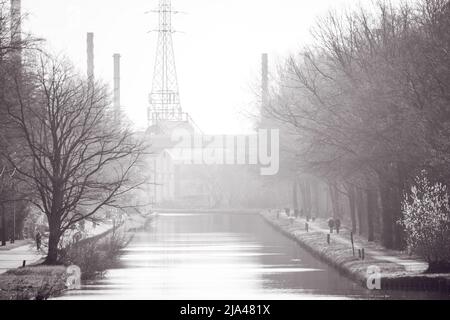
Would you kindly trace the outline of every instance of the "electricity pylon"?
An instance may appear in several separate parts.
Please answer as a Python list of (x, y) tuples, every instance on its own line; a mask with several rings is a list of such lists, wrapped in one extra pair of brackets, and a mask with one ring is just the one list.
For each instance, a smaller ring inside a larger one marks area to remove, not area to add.
[(172, 27), (172, 15), (177, 12), (172, 10), (171, 4), (171, 0), (160, 0), (158, 9), (153, 12), (159, 13), (159, 21), (158, 36), (157, 49), (154, 69), (152, 89), (150, 96), (150, 106), (148, 110), (148, 116), (149, 126), (159, 121), (183, 121), (183, 114), (180, 102), (180, 98), (172, 37), (173, 30)]

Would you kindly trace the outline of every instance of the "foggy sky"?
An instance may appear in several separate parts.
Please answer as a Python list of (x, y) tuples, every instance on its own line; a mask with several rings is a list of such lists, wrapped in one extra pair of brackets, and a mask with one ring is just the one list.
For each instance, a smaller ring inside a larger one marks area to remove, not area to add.
[[(317, 15), (325, 13), (328, 9), (357, 4), (356, 0), (194, 0), (186, 1), (174, 0), (171, 5), (176, 9), (187, 13), (174, 16), (174, 29), (184, 32), (174, 35), (175, 51), (183, 110), (189, 113), (206, 133), (247, 133), (251, 128), (251, 123), (240, 111), (254, 105), (255, 99), (252, 89), (259, 79), (260, 56), (263, 51), (269, 53), (272, 65), (280, 57), (299, 48), (308, 41), (310, 28), (314, 23)], [(113, 53), (120, 53), (122, 57), (122, 104), (130, 118), (139, 126), (145, 126), (148, 95), (151, 90), (154, 59), (157, 34), (147, 32), (157, 28), (157, 14), (143, 14), (157, 7), (158, 0), (22, 0), (24, 10), (30, 14), (24, 28), (48, 39), (47, 45), (53, 52), (65, 54), (84, 72), (86, 68), (86, 32), (95, 32), (95, 58), (96, 76), (112, 84), (113, 74)]]

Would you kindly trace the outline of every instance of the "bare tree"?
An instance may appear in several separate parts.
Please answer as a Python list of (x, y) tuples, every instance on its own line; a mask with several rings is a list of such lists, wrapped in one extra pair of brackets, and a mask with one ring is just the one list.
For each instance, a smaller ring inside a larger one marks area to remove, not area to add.
[(25, 66), (20, 80), (15, 76), (10, 89), (15, 92), (14, 98), (7, 101), (8, 119), (18, 134), (9, 138), (23, 144), (13, 157), (6, 151), (4, 155), (17, 171), (19, 178), (28, 184), (31, 202), (47, 216), (50, 231), (47, 264), (54, 264), (58, 262), (58, 244), (64, 232), (79, 222), (92, 217), (104, 207), (120, 207), (120, 197), (145, 182), (130, 179), (144, 149), (142, 143), (138, 142), (131, 131), (114, 125), (108, 90), (99, 84), (80, 78), (67, 61), (46, 55), (40, 55), (37, 59), (33, 59), (31, 67)]
[(5, 102), (11, 94), (7, 84), (11, 81), (11, 74), (18, 74), (21, 68), (21, 60), (23, 52), (27, 50), (34, 50), (38, 49), (37, 44), (41, 41), (27, 33), (23, 32), (21, 26), (22, 21), (26, 18), (26, 14), (23, 15), (18, 11), (11, 7), (10, 1), (0, 0), (0, 138), (0, 173), (3, 171), (3, 176), (0, 174), (0, 208), (2, 212), (2, 244), (5, 245), (8, 236), (7, 227), (11, 230), (15, 228), (11, 233), (12, 240), (14, 241), (16, 236), (20, 236), (23, 225), (23, 221), (28, 213), (28, 203), (23, 201), (23, 196), (18, 191), (19, 187), (15, 177), (10, 177), (15, 170), (2, 156), (3, 152), (8, 148), (10, 152), (14, 152), (15, 148), (19, 148), (20, 144), (14, 144), (4, 137), (11, 133), (11, 128), (8, 124), (7, 108)]
[[(397, 222), (401, 219), (400, 201), (405, 187), (418, 170), (424, 167), (431, 168), (448, 181), (448, 120), (450, 116), (448, 111), (449, 53), (450, 43), (448, 33), (450, 22), (448, 0), (423, 0), (412, 6), (406, 3), (397, 6), (385, 1), (375, 2), (374, 10), (361, 9), (343, 14), (333, 12), (320, 21), (313, 33), (315, 42), (303, 50), (300, 54), (289, 57), (280, 69), (278, 84), (265, 110), (267, 116), (294, 129), (302, 142), (294, 146), (297, 150), (297, 169), (340, 185), (349, 183), (365, 193), (367, 210), (363, 210), (365, 215), (369, 238), (374, 239), (375, 204), (381, 199), (382, 239), (384, 246), (392, 248), (401, 248), (404, 243), (403, 230)], [(356, 215), (351, 213), (354, 228)]]

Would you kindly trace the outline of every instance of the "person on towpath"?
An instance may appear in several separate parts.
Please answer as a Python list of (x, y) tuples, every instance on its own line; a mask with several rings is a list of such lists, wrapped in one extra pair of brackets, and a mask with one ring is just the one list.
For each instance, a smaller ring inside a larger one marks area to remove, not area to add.
[(37, 251), (40, 251), (41, 247), (42, 239), (41, 233), (38, 231), (35, 238), (37, 249)]
[(328, 225), (330, 229), (330, 234), (332, 234), (334, 230), (335, 224), (335, 222), (333, 218), (330, 218), (328, 221)]

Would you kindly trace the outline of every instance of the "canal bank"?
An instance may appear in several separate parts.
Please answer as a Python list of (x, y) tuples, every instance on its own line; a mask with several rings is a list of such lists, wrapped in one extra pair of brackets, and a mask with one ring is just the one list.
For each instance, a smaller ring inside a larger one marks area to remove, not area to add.
[[(43, 258), (35, 262), (28, 266), (9, 270), (0, 276), (0, 300), (43, 300), (62, 295), (67, 289), (67, 282), (69, 275), (66, 266), (49, 266), (41, 265)], [(108, 228), (98, 229), (101, 230), (107, 230), (82, 240), (78, 244), (79, 247), (89, 247), (94, 244), (98, 244), (102, 245), (107, 243), (121, 234), (127, 243), (131, 240), (135, 231), (145, 227), (153, 218), (153, 214), (147, 217), (137, 216), (129, 218), (119, 225)], [(98, 252), (93, 252), (95, 257), (101, 254)]]
[(263, 211), (259, 213), (270, 226), (293, 240), (316, 257), (333, 267), (347, 277), (358, 283), (365, 288), (370, 287), (381, 290), (398, 290), (409, 291), (438, 292), (450, 297), (450, 274), (424, 274), (428, 266), (425, 262), (399, 251), (387, 250), (377, 243), (369, 242), (358, 236), (353, 236), (354, 248), (352, 246), (350, 230), (344, 227), (339, 235), (335, 233), (330, 235), (328, 242), (329, 231), (326, 226), (326, 221), (320, 220), (307, 223), (305, 219), (292, 219), (283, 212), (275, 210)]

